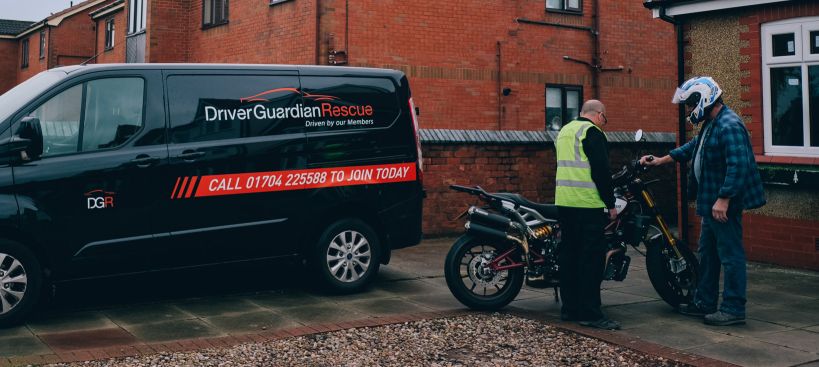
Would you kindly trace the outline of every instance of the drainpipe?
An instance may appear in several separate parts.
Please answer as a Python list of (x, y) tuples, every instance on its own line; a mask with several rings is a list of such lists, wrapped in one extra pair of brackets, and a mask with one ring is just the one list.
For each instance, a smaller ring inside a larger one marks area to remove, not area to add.
[[(687, 243), (688, 241), (688, 226), (689, 222), (688, 213), (688, 185), (686, 163), (681, 163), (679, 167), (680, 203), (679, 217), (680, 233), (681, 239)], [(684, 81), (684, 54), (683, 31), (682, 23), (673, 18), (666, 15), (666, 9), (662, 6), (659, 11), (661, 19), (675, 26), (677, 45), (677, 85), (682, 85)], [(682, 145), (686, 143), (686, 128), (685, 107), (681, 103), (678, 107), (678, 145)]]
[(502, 84), (501, 78), (502, 76), (502, 65), (501, 42), (497, 41), (496, 57), (497, 63), (497, 97), (498, 119), (498, 130), (502, 130), (502, 90), (501, 92)]
[(315, 65), (321, 65), (320, 41), (320, 23), (321, 15), (320, 0), (316, 0), (316, 20), (315, 18), (316, 23), (315, 30), (316, 34), (315, 45)]
[(600, 37), (599, 4), (601, 0), (593, 0), (593, 28), (592, 35), (594, 39), (592, 61), (592, 65), (595, 65), (599, 67), (592, 68), (592, 82), (593, 98), (598, 100), (600, 99), (599, 82), (599, 72), (600, 74), (599, 66), (602, 65), (600, 61)]

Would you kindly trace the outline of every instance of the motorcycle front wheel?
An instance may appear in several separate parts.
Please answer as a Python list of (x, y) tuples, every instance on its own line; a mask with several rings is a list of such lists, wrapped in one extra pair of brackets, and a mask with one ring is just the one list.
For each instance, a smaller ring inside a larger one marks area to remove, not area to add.
[(686, 244), (678, 240), (677, 247), (684, 259), (684, 263), (676, 259), (674, 252), (660, 237), (658, 241), (648, 245), (646, 256), (646, 266), (649, 278), (653, 287), (664, 301), (675, 308), (683, 304), (691, 302), (698, 283), (698, 261), (696, 257)]
[[(448, 287), (453, 295), (463, 304), (470, 308), (478, 310), (495, 310), (503, 307), (513, 301), (520, 291), (524, 280), (524, 267), (520, 267), (499, 271), (492, 270), (489, 265), (496, 257), (512, 248), (513, 244), (499, 244), (489, 240), (468, 235), (463, 235), (452, 246), (446, 258), (445, 265), (445, 276)], [(510, 257), (501, 261), (499, 265), (510, 265), (521, 262), (519, 251), (515, 251)]]

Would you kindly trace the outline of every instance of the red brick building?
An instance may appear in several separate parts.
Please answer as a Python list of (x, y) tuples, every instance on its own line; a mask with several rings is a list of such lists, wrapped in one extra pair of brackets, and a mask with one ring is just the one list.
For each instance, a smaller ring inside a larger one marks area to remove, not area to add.
[[(735, 0), (690, 1), (662, 0), (646, 2), (655, 17), (679, 24), (682, 34), (684, 77), (712, 75), (724, 90), (724, 100), (745, 120), (764, 182), (769, 204), (745, 215), (743, 219), (746, 251), (750, 259), (819, 270), (819, 2), (808, 0), (777, 1)], [(699, 233), (699, 226), (692, 208), (689, 215), (694, 225), (689, 230), (694, 241)]]
[[(0, 51), (5, 50), (0, 57), (0, 94), (42, 71), (59, 66), (79, 64), (94, 57), (95, 23), (89, 18), (88, 13), (113, 0), (87, 0), (37, 22), (23, 22), (29, 25), (12, 33), (0, 35)], [(7, 63), (7, 59), (14, 55), (16, 61), (14, 67)], [(12, 22), (7, 20), (0, 20), (0, 22)], [(12, 43), (15, 50), (10, 50)]]

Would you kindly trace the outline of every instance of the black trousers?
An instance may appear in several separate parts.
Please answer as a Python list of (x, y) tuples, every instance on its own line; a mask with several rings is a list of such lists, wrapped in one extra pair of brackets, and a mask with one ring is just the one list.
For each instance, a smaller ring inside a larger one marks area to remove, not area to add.
[(600, 288), (603, 278), (605, 263), (606, 244), (603, 233), (606, 217), (602, 208), (598, 209), (576, 208), (560, 206), (559, 211), (561, 230), (561, 241), (559, 257), (560, 271), (560, 292), (562, 300), (562, 313), (574, 319), (582, 321), (595, 321), (604, 317), (601, 308)]

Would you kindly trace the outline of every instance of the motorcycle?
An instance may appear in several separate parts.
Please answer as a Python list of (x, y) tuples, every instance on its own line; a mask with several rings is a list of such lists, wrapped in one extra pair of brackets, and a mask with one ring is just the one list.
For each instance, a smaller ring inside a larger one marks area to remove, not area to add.
[[(445, 263), (445, 276), (449, 290), (463, 304), (473, 309), (484, 310), (495, 310), (505, 306), (516, 298), (524, 282), (532, 288), (555, 288), (555, 299), (559, 301), (558, 291), (559, 283), (560, 221), (556, 205), (535, 203), (516, 193), (489, 193), (479, 186), (471, 187), (451, 185), (450, 189), (476, 196), (486, 204), (469, 208), (457, 218), (467, 217), (464, 234), (457, 239), (448, 252)], [(649, 169), (634, 159), (612, 176), (617, 216), (605, 226), (604, 232), (607, 248), (603, 280), (622, 281), (626, 278), (631, 259), (626, 252), (629, 245), (645, 256), (646, 267), (652, 286), (664, 301), (675, 308), (692, 300), (697, 283), (698, 260), (688, 246), (673, 235), (657, 207), (648, 186), (661, 180), (642, 181), (641, 175)], [(642, 131), (638, 131), (635, 140), (642, 141)], [(647, 250), (643, 253), (638, 247), (642, 242)]]

